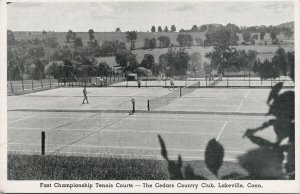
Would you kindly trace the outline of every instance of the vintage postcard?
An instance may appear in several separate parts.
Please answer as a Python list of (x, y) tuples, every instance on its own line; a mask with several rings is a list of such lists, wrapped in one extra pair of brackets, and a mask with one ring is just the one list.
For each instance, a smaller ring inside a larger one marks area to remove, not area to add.
[(232, 0), (205, 1), (199, 0), (96, 0), (90, 1), (0, 0), (1, 44), (1, 78), (0, 183), (0, 193), (50, 192), (55, 193), (216, 193), (222, 192), (245, 193), (300, 193), (299, 174), (299, 133), (299, 103), (297, 103), (299, 79), (299, 20), (300, 2), (291, 0), (266, 0), (262, 1)]

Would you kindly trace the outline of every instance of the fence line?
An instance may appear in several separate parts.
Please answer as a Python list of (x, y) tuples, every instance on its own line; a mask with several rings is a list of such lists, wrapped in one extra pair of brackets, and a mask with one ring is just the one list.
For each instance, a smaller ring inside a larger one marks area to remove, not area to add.
[(13, 93), (20, 93), (34, 91), (52, 88), (54, 87), (58, 87), (59, 85), (58, 80), (56, 79), (41, 79), (39, 80), (20, 80), (8, 81), (7, 84), (7, 92), (8, 94)]

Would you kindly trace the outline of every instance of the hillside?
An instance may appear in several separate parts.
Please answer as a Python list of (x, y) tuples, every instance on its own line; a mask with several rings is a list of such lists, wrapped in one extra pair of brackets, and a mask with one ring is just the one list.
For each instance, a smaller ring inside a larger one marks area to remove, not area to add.
[[(156, 39), (160, 36), (168, 36), (173, 44), (177, 44), (176, 38), (180, 34), (188, 34), (192, 35), (193, 39), (198, 38), (205, 39), (205, 35), (206, 31), (201, 32), (137, 32), (136, 48), (142, 48), (144, 44), (144, 39), (149, 38), (147, 39), (156, 38)], [(38, 38), (41, 39), (47, 37), (56, 37), (60, 44), (65, 44), (66, 38), (66, 32), (49, 32), (46, 34), (42, 34), (42, 31), (38, 32), (20, 31), (14, 31), (15, 38), (18, 40), (25, 40)], [(126, 39), (126, 32), (95, 32), (95, 37), (101, 45), (105, 40), (110, 41), (117, 40), (121, 42), (125, 42), (128, 48), (129, 44)], [(89, 40), (88, 32), (76, 32), (76, 36), (81, 38), (84, 44), (88, 42)], [(281, 27), (294, 28), (294, 21), (278, 24), (277, 27)], [(207, 26), (207, 30), (215, 28), (220, 26), (222, 24), (204, 24)], [(271, 42), (268, 32), (265, 37), (265, 41), (269, 43)], [(286, 38), (279, 35), (279, 39), (286, 40)], [(293, 41), (289, 40), (288, 42), (290, 45)], [(242, 37), (239, 33), (240, 41)], [(193, 44), (196, 44), (195, 40)], [(256, 43), (260, 45), (260, 42)]]
[(283, 23), (277, 26), (278, 27), (284, 27), (294, 29), (294, 21), (289, 22)]
[[(167, 36), (170, 38), (171, 42), (175, 44), (177, 43), (176, 39), (179, 33), (180, 34), (188, 34), (192, 35), (194, 39), (199, 38), (204, 39), (205, 33), (203, 32), (181, 32), (183, 33), (175, 32), (137, 32), (136, 48), (140, 48), (143, 47), (144, 43), (144, 39), (149, 38), (156, 38), (156, 39), (160, 36)], [(16, 40), (27, 40), (37, 38), (42, 39), (48, 37), (56, 37), (59, 43), (61, 44), (65, 44), (67, 32), (49, 32), (46, 34), (42, 34), (42, 32), (36, 32), (16, 31), (14, 33)], [(97, 39), (101, 45), (105, 40), (109, 41), (118, 40), (118, 41), (128, 43), (129, 46), (129, 42), (127, 42), (126, 37), (126, 32), (95, 32), (94, 34), (96, 41)], [(76, 36), (81, 38), (83, 42), (83, 43), (87, 43), (89, 40), (88, 32), (76, 32)]]

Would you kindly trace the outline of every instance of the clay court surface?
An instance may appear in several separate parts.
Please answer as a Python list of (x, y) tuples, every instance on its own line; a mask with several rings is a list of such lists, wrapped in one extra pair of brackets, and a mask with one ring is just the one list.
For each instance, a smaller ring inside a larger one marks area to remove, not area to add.
[[(157, 87), (140, 88), (108, 87), (106, 88), (88, 88), (89, 104), (82, 104), (82, 88), (60, 88), (18, 96), (8, 96), (8, 128), (7, 132), (8, 138), (8, 152), (31, 154), (40, 153), (41, 145), (41, 131), (46, 131), (46, 154), (129, 157), (134, 158), (151, 158), (162, 159), (157, 137), (158, 133), (164, 138), (170, 156), (175, 157), (180, 153), (184, 160), (190, 160), (203, 159), (206, 144), (211, 138), (215, 138), (225, 146), (225, 160), (235, 160), (237, 156), (256, 146), (248, 140), (241, 138), (246, 129), (260, 126), (264, 122), (271, 118), (264, 115), (269, 111), (266, 102), (270, 89), (260, 89), (214, 88), (182, 89), (182, 98), (179, 97), (179, 89), (172, 89)], [(270, 128), (259, 133), (262, 137), (275, 141), (274, 131)], [(136, 113), (132, 115), (128, 114), (132, 110), (131, 98), (136, 98)], [(148, 111), (147, 104), (148, 99), (150, 103), (150, 111)]]

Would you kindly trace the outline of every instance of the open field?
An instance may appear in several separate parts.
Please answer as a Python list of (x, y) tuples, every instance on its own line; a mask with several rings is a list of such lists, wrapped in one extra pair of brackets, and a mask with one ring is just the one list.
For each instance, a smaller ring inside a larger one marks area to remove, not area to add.
[[(266, 59), (267, 59), (271, 60), (274, 55), (275, 51), (279, 48), (275, 45), (251, 45), (247, 46), (243, 45), (239, 45), (240, 46), (234, 46), (239, 50), (253, 50), (257, 51), (258, 55), (257, 57), (262, 61)], [(168, 52), (168, 48), (156, 48), (158, 49), (148, 50), (144, 50), (142, 49), (131, 51), (138, 56), (137, 57), (138, 62), (141, 62), (143, 59), (145, 54), (151, 54), (155, 57), (155, 61), (156, 63), (160, 62), (158, 60), (160, 55)], [(206, 53), (212, 51), (213, 47), (209, 47), (207, 48), (200, 46), (193, 46), (190, 48), (186, 48), (186, 53), (187, 51), (190, 55), (191, 54), (195, 52), (199, 52), (201, 54), (202, 58), (202, 62), (207, 61), (208, 63), (208, 59), (204, 57)], [(116, 61), (114, 56), (110, 57), (103, 57), (97, 58), (99, 62), (101, 61), (106, 62), (112, 67), (117, 65)], [(286, 52), (290, 51), (294, 51), (294, 45), (282, 45), (281, 47), (285, 49)]]
[[(180, 34), (189, 34), (194, 38), (194, 43), (196, 45), (195, 38), (200, 38), (204, 41), (206, 32), (153, 32), (155, 33), (149, 32), (137, 32), (136, 48), (139, 48), (143, 46), (144, 39), (149, 38), (147, 39), (156, 38), (156, 39), (160, 36), (169, 36), (171, 43), (177, 44), (176, 38)], [(36, 38), (42, 39), (48, 37), (56, 37), (60, 44), (64, 44), (66, 40), (66, 36), (67, 32), (49, 32), (46, 34), (42, 34), (42, 32), (26, 32), (14, 31), (15, 38), (18, 40), (28, 40)], [(95, 32), (94, 35), (96, 40), (98, 40), (100, 44), (106, 40), (111, 41), (117, 40), (121, 42), (125, 42), (129, 44), (126, 39), (126, 32)], [(88, 28), (86, 32), (75, 32), (77, 37), (80, 37), (84, 43), (89, 42)], [(277, 36), (280, 42), (281, 40), (290, 44), (292, 39), (287, 38), (281, 34)], [(270, 44), (271, 42), (270, 34), (266, 33), (264, 40)], [(242, 34), (238, 32), (239, 41), (242, 40)], [(251, 33), (254, 34), (260, 34), (258, 33)], [(256, 41), (259, 43), (261, 41)]]

